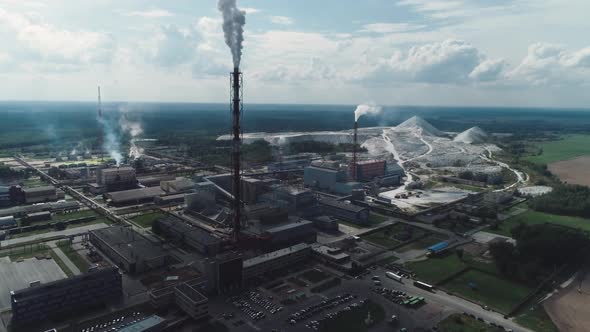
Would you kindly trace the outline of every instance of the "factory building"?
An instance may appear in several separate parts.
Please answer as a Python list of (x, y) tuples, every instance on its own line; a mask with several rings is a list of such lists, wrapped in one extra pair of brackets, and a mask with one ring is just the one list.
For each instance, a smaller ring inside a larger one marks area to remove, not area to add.
[(0, 217), (0, 229), (8, 229), (13, 228), (18, 226), (16, 221), (14, 217), (12, 216), (7, 216), (5, 217)]
[(4, 186), (0, 186), (0, 208), (2, 208), (7, 207), (12, 205), (11, 197), (10, 192), (10, 187)]
[(274, 194), (279, 205), (282, 202), (290, 211), (295, 211), (307, 208), (314, 205), (316, 201), (316, 199), (312, 192), (309, 190), (292, 186), (279, 186), (275, 188), (275, 192)]
[(111, 226), (106, 228), (90, 231), (89, 236), (90, 242), (107, 256), (122, 269), (129, 273), (138, 273), (165, 266), (168, 262), (168, 255), (164, 252), (159, 243), (154, 243), (138, 233), (129, 227), (119, 226)]
[(338, 231), (339, 227), (339, 225), (335, 218), (328, 216), (321, 216), (313, 218), (313, 223), (315, 227), (324, 231), (333, 232)]
[(344, 167), (343, 169), (322, 166), (312, 165), (304, 169), (304, 184), (309, 187), (324, 190), (338, 194), (347, 195), (351, 193), (355, 189), (362, 188), (362, 184), (355, 182), (347, 182), (347, 171)]
[(167, 181), (162, 181), (160, 185), (161, 189), (166, 192), (171, 194), (176, 193), (182, 193), (190, 191), (194, 188), (195, 184), (192, 180), (185, 178), (176, 178), (175, 180)]
[(97, 183), (99, 187), (104, 187), (106, 191), (123, 190), (130, 189), (138, 187), (137, 186), (136, 172), (134, 168), (130, 167), (117, 167), (113, 168), (97, 168)]
[(112, 204), (116, 206), (120, 206), (127, 205), (144, 203), (149, 202), (153, 202), (155, 198), (164, 194), (160, 187), (148, 187), (144, 188), (134, 189), (129, 190), (110, 192), (105, 194), (106, 199)]
[(155, 221), (153, 228), (155, 232), (182, 244), (190, 247), (205, 255), (215, 255), (220, 251), (221, 241), (217, 238), (213, 236), (208, 232), (198, 227), (192, 226), (179, 219), (172, 216), (165, 217)]
[(338, 218), (344, 219), (344, 220), (359, 224), (367, 224), (369, 216), (369, 209), (348, 203), (331, 199), (324, 199), (319, 201), (325, 213), (332, 215)]
[(241, 179), (242, 187), (242, 198), (245, 204), (253, 204), (257, 202), (259, 195), (264, 193), (264, 192), (268, 191), (268, 186), (261, 180), (249, 177), (244, 177)]
[(243, 283), (243, 257), (241, 253), (237, 252), (230, 252), (207, 258), (201, 262), (200, 270), (207, 276), (207, 287), (208, 291), (221, 294), (233, 292), (241, 288)]
[(171, 181), (176, 179), (177, 178), (173, 175), (153, 175), (155, 176), (150, 176), (138, 178), (138, 182), (143, 186), (147, 187), (151, 187), (160, 186), (162, 181)]
[(185, 202), (185, 198), (186, 194), (182, 193), (181, 194), (177, 194), (162, 196), (158, 196), (154, 198), (154, 203), (161, 206), (172, 205), (177, 205), (182, 204)]
[(196, 279), (178, 283), (150, 291), (149, 295), (152, 306), (157, 309), (167, 309), (172, 305), (176, 305), (193, 319), (198, 320), (205, 318), (208, 314), (208, 298), (201, 293), (199, 288), (203, 282), (202, 279)]
[(199, 211), (207, 207), (210, 207), (215, 205), (216, 198), (217, 194), (217, 188), (215, 184), (211, 182), (200, 182), (195, 184), (193, 192), (186, 195), (185, 198), (185, 202), (188, 210)]
[(22, 192), (24, 196), (24, 202), (27, 204), (31, 204), (49, 202), (58, 200), (58, 193), (57, 189), (53, 186), (45, 186), (41, 187), (22, 188)]
[(30, 324), (50, 319), (54, 319), (70, 315), (74, 312), (81, 312), (85, 309), (92, 309), (118, 300), (122, 294), (122, 276), (116, 268), (110, 267), (89, 272), (68, 278), (16, 291), (11, 291), (12, 321), (15, 325)]
[(351, 261), (350, 255), (346, 253), (340, 248), (335, 248), (322, 245), (321, 246), (317, 246), (313, 248), (313, 255), (318, 259), (328, 263), (338, 264), (338, 265), (347, 263)]
[(302, 220), (297, 222), (291, 223), (268, 229), (263, 233), (263, 237), (267, 239), (266, 244), (265, 243), (266, 249), (274, 249), (288, 247), (300, 243), (312, 243), (316, 242), (317, 234), (311, 221), (306, 220)]
[(244, 282), (247, 283), (250, 279), (279, 270), (287, 268), (287, 267), (308, 259), (312, 252), (310, 245), (305, 243), (301, 243), (296, 245), (258, 256), (244, 261), (243, 264), (243, 274)]
[(356, 174), (355, 178), (360, 181), (370, 181), (379, 176), (384, 176), (386, 173), (386, 162), (383, 160), (367, 160), (363, 161), (356, 162), (356, 168), (355, 166)]
[(9, 216), (21, 217), (26, 215), (32, 213), (43, 211), (57, 212), (72, 211), (78, 210), (80, 206), (79, 202), (75, 201), (67, 201), (63, 202), (42, 203), (33, 205), (23, 206), (18, 206), (0, 210), (0, 217)]
[(396, 175), (400, 177), (401, 178), (405, 176), (405, 173), (402, 167), (396, 162), (391, 162), (386, 164), (386, 175), (392, 176)]

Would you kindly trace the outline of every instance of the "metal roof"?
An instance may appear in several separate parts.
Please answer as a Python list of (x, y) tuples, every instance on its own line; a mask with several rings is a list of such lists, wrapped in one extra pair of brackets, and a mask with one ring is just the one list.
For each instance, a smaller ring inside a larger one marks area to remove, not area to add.
[(160, 324), (165, 321), (165, 319), (156, 315), (152, 315), (131, 325), (130, 325), (118, 330), (120, 332), (140, 332), (148, 330)]
[(253, 266), (285, 256), (290, 254), (308, 249), (310, 245), (303, 243), (299, 243), (299, 244), (272, 252), (257, 256), (247, 260), (243, 260), (243, 268), (247, 268)]
[(428, 248), (429, 251), (436, 252), (440, 251), (448, 247), (449, 245), (450, 244), (446, 241), (443, 241)]
[(324, 199), (319, 201), (321, 204), (340, 209), (356, 213), (360, 212), (364, 210), (367, 210), (367, 208), (358, 206), (348, 203), (331, 199)]

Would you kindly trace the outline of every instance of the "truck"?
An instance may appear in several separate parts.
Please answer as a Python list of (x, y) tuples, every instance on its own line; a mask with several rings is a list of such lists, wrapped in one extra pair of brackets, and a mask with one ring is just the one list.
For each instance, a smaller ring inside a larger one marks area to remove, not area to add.
[(395, 280), (401, 283), (403, 279), (403, 277), (392, 272), (388, 272), (390, 271), (386, 272), (386, 277), (390, 278), (391, 279)]

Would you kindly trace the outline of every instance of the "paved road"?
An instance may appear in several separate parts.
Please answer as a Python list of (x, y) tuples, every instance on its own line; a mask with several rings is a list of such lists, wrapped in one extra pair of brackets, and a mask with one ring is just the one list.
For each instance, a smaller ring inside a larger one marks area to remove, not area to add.
[(0, 247), (4, 247), (22, 243), (30, 242), (38, 240), (42, 240), (53, 237), (58, 236), (73, 236), (81, 235), (89, 231), (104, 228), (109, 226), (103, 223), (89, 225), (71, 228), (61, 231), (54, 231), (46, 233), (40, 234), (31, 235), (31, 236), (12, 239), (6, 240), (0, 242)]
[(383, 269), (378, 269), (374, 274), (382, 277), (381, 280), (384, 287), (401, 290), (411, 295), (422, 296), (428, 301), (432, 301), (460, 312), (465, 312), (482, 318), (487, 322), (493, 322), (502, 326), (508, 329), (512, 329), (516, 332), (534, 332), (516, 324), (516, 323), (509, 319), (505, 319), (502, 314), (497, 313), (493, 311), (487, 311), (478, 305), (458, 297), (452, 296), (440, 290), (434, 292), (430, 292), (413, 286), (413, 281), (405, 279), (403, 284), (385, 277)]
[(57, 246), (55, 241), (53, 241), (49, 243), (49, 245), (56, 254), (64, 262), (67, 267), (74, 275), (78, 275), (82, 273), (81, 272), (78, 268), (61, 249)]

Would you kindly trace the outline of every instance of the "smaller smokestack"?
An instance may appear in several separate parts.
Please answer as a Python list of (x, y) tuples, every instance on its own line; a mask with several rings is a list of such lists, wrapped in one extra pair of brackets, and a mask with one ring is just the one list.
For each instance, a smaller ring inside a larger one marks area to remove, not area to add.
[(356, 171), (357, 165), (357, 137), (358, 125), (358, 121), (354, 121), (353, 140), (353, 150), (352, 171), (352, 179), (356, 181), (357, 177), (357, 169)]

